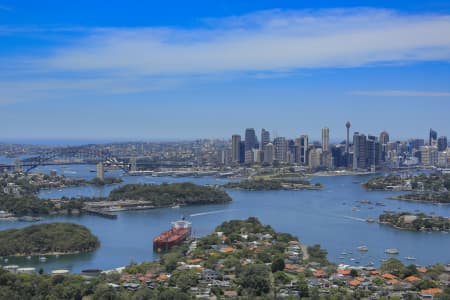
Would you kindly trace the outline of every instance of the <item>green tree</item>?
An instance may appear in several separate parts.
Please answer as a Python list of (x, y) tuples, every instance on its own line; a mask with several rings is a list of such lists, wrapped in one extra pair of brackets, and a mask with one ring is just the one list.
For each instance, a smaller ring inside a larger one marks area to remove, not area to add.
[(261, 264), (251, 264), (243, 267), (242, 271), (240, 275), (240, 279), (241, 285), (245, 291), (249, 296), (260, 296), (266, 294), (270, 291), (270, 272), (269, 268), (265, 265)]
[(110, 287), (105, 284), (101, 284), (97, 286), (93, 295), (93, 299), (96, 300), (114, 300), (118, 298), (118, 296), (116, 291), (114, 288)]
[(283, 271), (285, 267), (285, 263), (283, 258), (279, 257), (278, 257), (274, 259), (271, 265), (272, 274), (278, 271)]
[(383, 262), (384, 263), (380, 266), (380, 270), (384, 272), (388, 272), (397, 275), (399, 275), (402, 270), (403, 270), (404, 266), (401, 261), (395, 258), (389, 258), (387, 261)]

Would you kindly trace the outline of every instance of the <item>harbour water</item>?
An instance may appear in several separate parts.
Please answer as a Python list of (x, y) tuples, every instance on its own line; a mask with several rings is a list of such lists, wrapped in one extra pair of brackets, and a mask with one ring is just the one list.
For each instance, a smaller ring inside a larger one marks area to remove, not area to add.
[[(157, 209), (142, 211), (126, 211), (118, 213), (119, 217), (114, 220), (89, 215), (48, 217), (39, 222), (72, 222), (87, 226), (101, 240), (101, 247), (93, 253), (55, 257), (49, 256), (47, 262), (40, 262), (37, 256), (30, 260), (23, 258), (8, 258), (8, 262), (0, 261), (0, 265), (11, 264), (41, 268), (48, 272), (55, 269), (68, 269), (75, 273), (90, 268), (110, 269), (136, 262), (155, 260), (159, 255), (152, 250), (152, 238), (171, 226), (170, 222), (184, 216), (192, 222), (194, 235), (203, 236), (213, 231), (221, 222), (232, 219), (241, 219), (256, 215), (263, 223), (272, 225), (277, 231), (288, 232), (297, 236), (301, 242), (311, 245), (318, 244), (329, 251), (329, 259), (336, 262), (362, 266), (372, 262), (377, 266), (381, 260), (390, 257), (383, 252), (387, 248), (397, 248), (400, 252), (396, 257), (409, 264), (405, 257), (416, 257), (415, 264), (426, 265), (441, 262), (450, 264), (450, 234), (439, 232), (430, 233), (403, 231), (375, 223), (366, 223), (367, 218), (376, 218), (384, 210), (432, 213), (446, 217), (450, 217), (450, 206), (387, 200), (386, 197), (399, 194), (399, 192), (366, 192), (359, 183), (368, 179), (370, 175), (352, 176), (314, 177), (312, 182), (321, 182), (325, 189), (318, 191), (253, 191), (227, 190), (233, 201), (229, 204)], [(116, 185), (105, 187), (83, 187), (45, 190), (40, 193), (41, 198), (50, 198), (86, 196), (106, 196)], [(123, 176), (122, 171), (110, 171), (107, 175), (122, 176), (124, 183), (153, 183), (190, 181), (199, 184), (218, 184), (226, 182), (226, 179), (206, 178), (143, 177)], [(84, 165), (39, 167), (36, 171), (49, 172), (52, 168), (67, 176), (91, 178), (96, 175), (91, 170), (93, 166)], [(15, 222), (0, 222), (0, 230), (29, 226), (30, 223), (14, 221)], [(360, 244), (368, 247), (368, 252), (361, 252), (356, 249)], [(363, 204), (358, 201), (368, 199), (373, 204)], [(381, 201), (385, 206), (374, 205)]]

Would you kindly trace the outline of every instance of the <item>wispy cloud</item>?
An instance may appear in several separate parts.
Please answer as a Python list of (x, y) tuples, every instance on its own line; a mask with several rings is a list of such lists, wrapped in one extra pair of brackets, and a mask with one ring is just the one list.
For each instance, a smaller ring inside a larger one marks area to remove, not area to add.
[[(308, 69), (323, 68), (350, 68), (383, 64), (399, 64), (428, 61), (450, 61), (450, 34), (442, 34), (450, 31), (450, 15), (401, 14), (394, 11), (373, 9), (336, 9), (312, 11), (264, 11), (242, 16), (205, 20), (199, 27), (191, 29), (151, 27), (137, 28), (29, 27), (22, 28), (0, 27), (0, 34), (31, 34), (59, 36), (65, 43), (54, 43), (38, 50), (34, 56), (20, 54), (2, 56), (0, 67), (6, 71), (0, 74), (0, 78), (6, 78), (0, 88), (3, 102), (33, 98), (36, 87), (42, 95), (53, 91), (85, 91), (101, 93), (107, 90), (125, 93), (135, 93), (150, 88), (171, 88), (193, 78), (215, 78), (235, 76), (246, 76), (263, 79), (280, 77), (309, 72)], [(384, 95), (405, 95), (400, 91), (383, 91)], [(14, 75), (22, 89), (12, 89)], [(418, 92), (408, 93), (422, 96), (431, 95)], [(446, 96), (446, 93), (438, 93), (433, 96)], [(55, 81), (62, 73), (64, 79)], [(22, 84), (24, 79), (30, 84)]]
[(421, 91), (401, 90), (383, 90), (379, 91), (354, 91), (350, 92), (351, 95), (377, 97), (450, 97), (450, 92), (432, 91)]
[(363, 9), (359, 9), (310, 12), (294, 12), (271, 11), (217, 21), (216, 27), (184, 30), (173, 28), (148, 28), (112, 29), (93, 32), (87, 37), (74, 42), (70, 47), (55, 49), (52, 55), (36, 62), (44, 67), (57, 70), (82, 71), (102, 70), (107, 71), (119, 70), (144, 74), (188, 74), (203, 73), (292, 70), (308, 68), (355, 67), (384, 63), (450, 60), (450, 35), (441, 34), (450, 31), (450, 15), (402, 15), (391, 11)]

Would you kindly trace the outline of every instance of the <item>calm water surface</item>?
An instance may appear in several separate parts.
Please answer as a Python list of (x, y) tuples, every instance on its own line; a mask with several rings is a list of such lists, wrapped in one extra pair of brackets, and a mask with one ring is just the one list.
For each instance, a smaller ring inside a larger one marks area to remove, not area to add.
[[(368, 180), (369, 176), (338, 176), (334, 177), (316, 177), (311, 180), (325, 185), (323, 191), (277, 191), (249, 192), (234, 190), (227, 191), (233, 199), (231, 204), (158, 209), (143, 211), (120, 212), (118, 219), (113, 220), (87, 215), (76, 217), (59, 216), (46, 218), (40, 222), (72, 222), (87, 226), (101, 240), (101, 247), (93, 253), (55, 257), (49, 256), (47, 262), (41, 264), (36, 256), (29, 261), (24, 258), (9, 258), (8, 262), (0, 262), (0, 264), (17, 264), (21, 266), (32, 266), (49, 271), (66, 267), (75, 273), (88, 268), (110, 269), (136, 262), (155, 260), (159, 255), (152, 250), (152, 238), (170, 227), (170, 222), (185, 216), (192, 222), (195, 236), (202, 236), (212, 232), (217, 225), (226, 220), (246, 218), (250, 216), (257, 216), (263, 223), (272, 225), (275, 230), (295, 234), (304, 244), (320, 244), (328, 250), (330, 260), (341, 263), (357, 265), (365, 265), (370, 262), (380, 265), (380, 260), (388, 257), (384, 253), (385, 248), (398, 248), (401, 254), (394, 256), (407, 263), (405, 256), (417, 257), (416, 264), (427, 265), (439, 262), (450, 263), (450, 235), (441, 232), (427, 233), (403, 231), (377, 224), (370, 224), (364, 221), (369, 217), (376, 218), (385, 210), (433, 213), (444, 216), (450, 216), (450, 206), (436, 206), (428, 204), (389, 200), (385, 197), (399, 194), (395, 192), (365, 192), (358, 183)], [(87, 196), (106, 196), (117, 185), (100, 188), (90, 187), (56, 189), (41, 191), (40, 196), (44, 198)], [(123, 176), (124, 183), (153, 183), (190, 181), (199, 184), (224, 183), (226, 179), (201, 178), (144, 177)], [(57, 167), (40, 167), (37, 171), (49, 172), (53, 168), (67, 176), (91, 178), (95, 176), (94, 166), (78, 165), (65, 168)], [(20, 222), (0, 222), (0, 229), (25, 227), (31, 224)], [(368, 253), (361, 253), (355, 248), (361, 245), (367, 245), (369, 249)], [(373, 205), (362, 204), (357, 201), (364, 199), (372, 201)], [(121, 171), (110, 171), (107, 175), (121, 176)], [(386, 206), (374, 206), (375, 202), (383, 202)], [(351, 211), (356, 205), (360, 205), (359, 211)], [(341, 260), (342, 252), (351, 253), (346, 255)]]

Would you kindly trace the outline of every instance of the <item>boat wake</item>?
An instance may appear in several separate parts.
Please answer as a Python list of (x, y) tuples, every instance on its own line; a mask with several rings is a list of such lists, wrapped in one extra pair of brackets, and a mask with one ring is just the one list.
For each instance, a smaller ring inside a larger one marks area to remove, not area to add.
[(344, 216), (344, 218), (355, 220), (363, 222), (366, 222), (366, 219), (360, 218), (349, 216)]
[(209, 215), (224, 213), (228, 212), (235, 211), (235, 209), (230, 209), (232, 210), (219, 210), (203, 212), (199, 213), (192, 214), (188, 215), (191, 217), (195, 217)]

